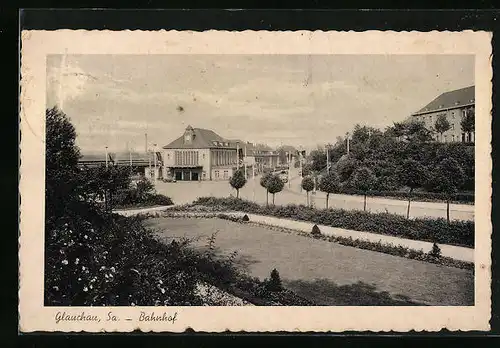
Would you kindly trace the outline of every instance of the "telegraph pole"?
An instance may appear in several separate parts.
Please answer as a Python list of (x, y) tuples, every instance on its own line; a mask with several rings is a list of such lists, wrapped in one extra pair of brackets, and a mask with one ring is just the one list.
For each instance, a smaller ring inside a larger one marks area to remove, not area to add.
[(247, 144), (245, 144), (244, 153), (244, 169), (245, 179), (247, 179)]
[(326, 149), (326, 155), (327, 171), (327, 175), (329, 172), (330, 167), (329, 152), (329, 147), (327, 144)]
[(239, 142), (236, 142), (237, 158), (237, 170), (239, 170)]
[(105, 146), (105, 163), (107, 169), (108, 167), (108, 146)]
[(346, 133), (347, 149), (347, 153), (348, 155), (350, 150), (349, 145), (349, 132)]
[(156, 148), (157, 144), (153, 144), (154, 166), (154, 179), (156, 185), (157, 175), (157, 155)]

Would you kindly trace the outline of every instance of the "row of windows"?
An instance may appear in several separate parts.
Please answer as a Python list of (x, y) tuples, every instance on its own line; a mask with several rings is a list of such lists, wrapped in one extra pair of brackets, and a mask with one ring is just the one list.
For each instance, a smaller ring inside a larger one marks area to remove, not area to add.
[(195, 151), (187, 150), (185, 151), (175, 151), (175, 164), (178, 165), (198, 165), (199, 163), (199, 158), (198, 151)]
[[(224, 179), (228, 179), (229, 175), (229, 174), (228, 170), (224, 170), (223, 173), (223, 177)], [(215, 170), (214, 173), (215, 178), (220, 178), (220, 172), (219, 170)]]
[(214, 165), (227, 165), (235, 163), (235, 155), (236, 155), (235, 151), (214, 150), (212, 153), (211, 164)]
[[(434, 115), (430, 115), (418, 116), (418, 120), (423, 122), (427, 122), (432, 123), (436, 121), (439, 116), (443, 115), (447, 115), (446, 113), (442, 113), (440, 114)], [(450, 116), (453, 121), (456, 117), (456, 116), (460, 115), (462, 118), (466, 116), (469, 109), (461, 109), (463, 110), (458, 111), (460, 110), (451, 111), (451, 115)]]

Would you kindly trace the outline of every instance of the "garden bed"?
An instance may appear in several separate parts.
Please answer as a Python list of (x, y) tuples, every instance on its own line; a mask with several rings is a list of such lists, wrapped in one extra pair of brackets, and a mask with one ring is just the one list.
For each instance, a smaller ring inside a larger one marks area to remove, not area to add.
[[(453, 221), (449, 223), (444, 219), (419, 218), (409, 219), (395, 214), (383, 213), (374, 213), (359, 211), (349, 211), (341, 209), (316, 209), (300, 205), (274, 206), (264, 206), (251, 202), (234, 198), (226, 198), (204, 197), (197, 200), (191, 206), (205, 206), (205, 210), (213, 212), (238, 211), (281, 218), (310, 222), (316, 224), (358, 231), (367, 232), (415, 240), (474, 248), (474, 221)], [(190, 206), (173, 207), (173, 210), (182, 211)]]

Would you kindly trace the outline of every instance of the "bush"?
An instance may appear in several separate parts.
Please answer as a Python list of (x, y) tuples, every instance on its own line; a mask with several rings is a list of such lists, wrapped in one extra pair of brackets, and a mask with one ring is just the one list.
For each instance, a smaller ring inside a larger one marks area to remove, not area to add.
[(316, 225), (314, 225), (312, 229), (311, 234), (314, 236), (320, 236), (321, 234), (321, 232), (318, 226)]
[(429, 255), (436, 258), (440, 258), (441, 256), (441, 250), (439, 246), (435, 243), (433, 243), (433, 246), (430, 252), (429, 251)]
[(270, 274), (270, 279), (266, 282), (266, 286), (269, 291), (274, 292), (282, 291), (283, 289), (282, 284), (279, 273), (276, 269), (273, 269)]
[(217, 211), (231, 210), (290, 219), (341, 228), (376, 233), (410, 239), (446, 244), (474, 247), (474, 221), (451, 221), (449, 225), (445, 219), (418, 218), (409, 220), (400, 215), (385, 213), (372, 213), (360, 211), (349, 211), (341, 209), (325, 209), (321, 210), (307, 207), (302, 205), (272, 206), (268, 207), (244, 200), (232, 198), (221, 198), (209, 197), (207, 198), (200, 198), (193, 204), (208, 206)]
[(249, 219), (248, 215), (245, 214), (242, 219), (242, 221), (247, 222), (249, 221)]

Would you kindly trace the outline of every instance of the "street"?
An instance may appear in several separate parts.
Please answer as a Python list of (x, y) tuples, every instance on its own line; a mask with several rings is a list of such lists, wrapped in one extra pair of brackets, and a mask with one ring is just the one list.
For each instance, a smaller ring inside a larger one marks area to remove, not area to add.
[[(190, 203), (198, 198), (207, 196), (222, 197), (236, 196), (236, 190), (232, 189), (228, 181), (211, 181), (166, 183), (158, 181), (156, 185), (157, 192), (172, 197), (175, 204)], [(275, 195), (275, 205), (298, 204), (307, 204), (306, 193), (300, 188), (301, 180), (296, 169), (292, 169), (290, 183), (286, 183), (283, 191)], [(367, 197), (367, 210), (373, 212), (386, 212), (405, 215), (408, 201), (383, 198)], [(446, 218), (446, 204), (439, 202), (421, 202), (413, 201), (409, 212), (411, 217), (436, 217)], [(240, 191), (240, 198), (262, 204), (266, 204), (266, 190), (260, 186), (260, 176), (256, 176), (255, 179), (250, 178), (246, 184)], [(329, 207), (333, 208), (351, 210), (363, 210), (363, 197), (350, 195), (330, 194)], [(450, 204), (450, 218), (454, 220), (474, 220), (474, 205), (456, 204)], [(316, 208), (326, 208), (326, 193), (317, 191), (313, 200)], [(268, 203), (272, 204), (272, 195), (270, 194)], [(310, 192), (310, 199), (314, 195)]]

